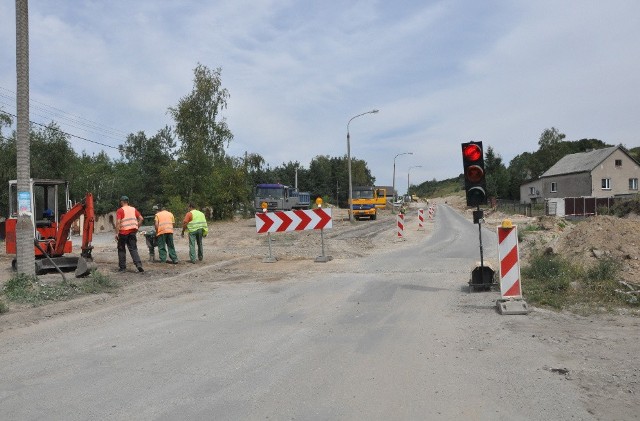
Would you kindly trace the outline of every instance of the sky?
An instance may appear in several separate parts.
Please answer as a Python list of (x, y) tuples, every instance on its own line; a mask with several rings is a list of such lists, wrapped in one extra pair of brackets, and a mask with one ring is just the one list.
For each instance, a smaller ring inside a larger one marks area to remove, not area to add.
[[(74, 150), (94, 154), (103, 150), (114, 159), (120, 157), (116, 147), (124, 143), (128, 134), (143, 131), (149, 137), (174, 123), (167, 111), (193, 90), (193, 69), (200, 63), (211, 69), (221, 68), (222, 85), (230, 94), (227, 108), (221, 111), (234, 136), (226, 154), (241, 157), (245, 152), (260, 154), (271, 167), (297, 161), (306, 169), (315, 156), (341, 157), (347, 155), (347, 130), (350, 135), (350, 157), (365, 160), (378, 185), (396, 185), (401, 194), (411, 184), (454, 177), (462, 172), (460, 143), (475, 140), (492, 147), (507, 165), (517, 154), (536, 151), (542, 131), (555, 126), (569, 140), (593, 138), (630, 148), (640, 146), (640, 1), (556, 0), (517, 1), (511, 0), (394, 1), (224, 0), (215, 1), (113, 0), (107, 1), (29, 0), (30, 120), (42, 125), (54, 121), (68, 134)], [(16, 114), (16, 58), (15, 0), (0, 0), (0, 110)]]

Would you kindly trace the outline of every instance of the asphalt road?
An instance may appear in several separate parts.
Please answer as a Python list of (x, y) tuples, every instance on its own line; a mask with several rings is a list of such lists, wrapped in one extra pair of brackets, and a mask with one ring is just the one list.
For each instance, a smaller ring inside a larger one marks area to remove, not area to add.
[[(16, 331), (3, 337), (0, 358), (0, 418), (7, 420), (179, 420), (293, 420), (422, 420), (441, 419), (508, 420), (541, 420), (596, 419), (584, 408), (577, 385), (546, 368), (559, 364), (540, 342), (518, 329), (524, 316), (501, 316), (494, 310), (498, 292), (468, 293), (467, 284), (473, 264), (479, 259), (478, 228), (447, 207), (439, 206), (433, 233), (417, 246), (355, 260), (350, 270), (340, 273), (291, 275), (288, 279), (271, 283), (254, 282), (222, 283), (209, 292), (188, 294), (147, 302), (114, 313), (97, 312), (76, 314), (44, 322), (30, 329), (28, 337)], [(496, 258), (495, 232), (484, 231), (485, 256)]]

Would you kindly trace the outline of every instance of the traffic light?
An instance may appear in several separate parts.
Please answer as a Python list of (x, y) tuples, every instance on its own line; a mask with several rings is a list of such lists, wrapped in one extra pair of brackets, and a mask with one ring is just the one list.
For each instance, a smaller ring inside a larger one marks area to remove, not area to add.
[(468, 142), (462, 144), (462, 150), (464, 173), (464, 178), (467, 206), (487, 205), (485, 172), (483, 154), (483, 149), (482, 142)]

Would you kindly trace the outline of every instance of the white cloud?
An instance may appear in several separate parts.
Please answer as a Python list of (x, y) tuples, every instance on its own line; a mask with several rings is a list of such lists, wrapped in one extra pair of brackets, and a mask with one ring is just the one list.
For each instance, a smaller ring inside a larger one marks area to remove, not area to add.
[[(634, 1), (539, 1), (526, 3), (458, 1), (389, 3), (376, 1), (338, 2), (255, 1), (187, 2), (143, 1), (84, 2), (31, 0), (30, 5), (31, 45), (31, 98), (126, 133), (142, 131), (152, 134), (171, 122), (165, 111), (191, 90), (193, 70), (199, 62), (211, 68), (221, 67), (223, 84), (232, 95), (224, 114), (236, 137), (228, 151), (238, 156), (246, 151), (260, 153), (273, 166), (296, 160), (306, 166), (315, 155), (346, 155), (346, 124), (350, 117), (377, 107), (381, 112), (352, 122), (352, 156), (366, 160), (380, 184), (391, 184), (394, 155), (409, 149), (415, 154), (398, 159), (396, 181), (406, 178), (406, 170), (412, 165), (411, 180), (416, 182), (453, 177), (460, 173), (459, 143), (472, 139), (483, 140), (507, 161), (522, 152), (535, 150), (540, 132), (553, 125), (573, 140), (591, 136), (607, 142), (638, 146), (637, 93), (640, 71), (636, 43), (640, 36), (640, 4)], [(15, 10), (7, 2), (0, 4), (0, 88), (15, 89)], [(69, 126), (68, 131), (116, 145), (116, 140)], [(73, 141), (78, 148), (92, 150), (94, 145)]]

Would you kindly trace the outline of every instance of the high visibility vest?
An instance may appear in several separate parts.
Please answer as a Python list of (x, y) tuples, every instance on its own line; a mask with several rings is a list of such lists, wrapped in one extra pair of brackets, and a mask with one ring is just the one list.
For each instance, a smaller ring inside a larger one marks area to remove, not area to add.
[(190, 211), (192, 216), (192, 219), (187, 225), (188, 232), (194, 232), (200, 229), (205, 229), (207, 226), (205, 215), (200, 211), (195, 209)]
[(174, 224), (175, 222), (174, 215), (168, 211), (164, 210), (157, 213), (155, 217), (156, 224), (157, 228), (156, 236), (164, 234), (173, 233)]
[(126, 205), (122, 207), (124, 214), (124, 216), (120, 223), (120, 231), (138, 230), (138, 221), (136, 217), (136, 208)]

